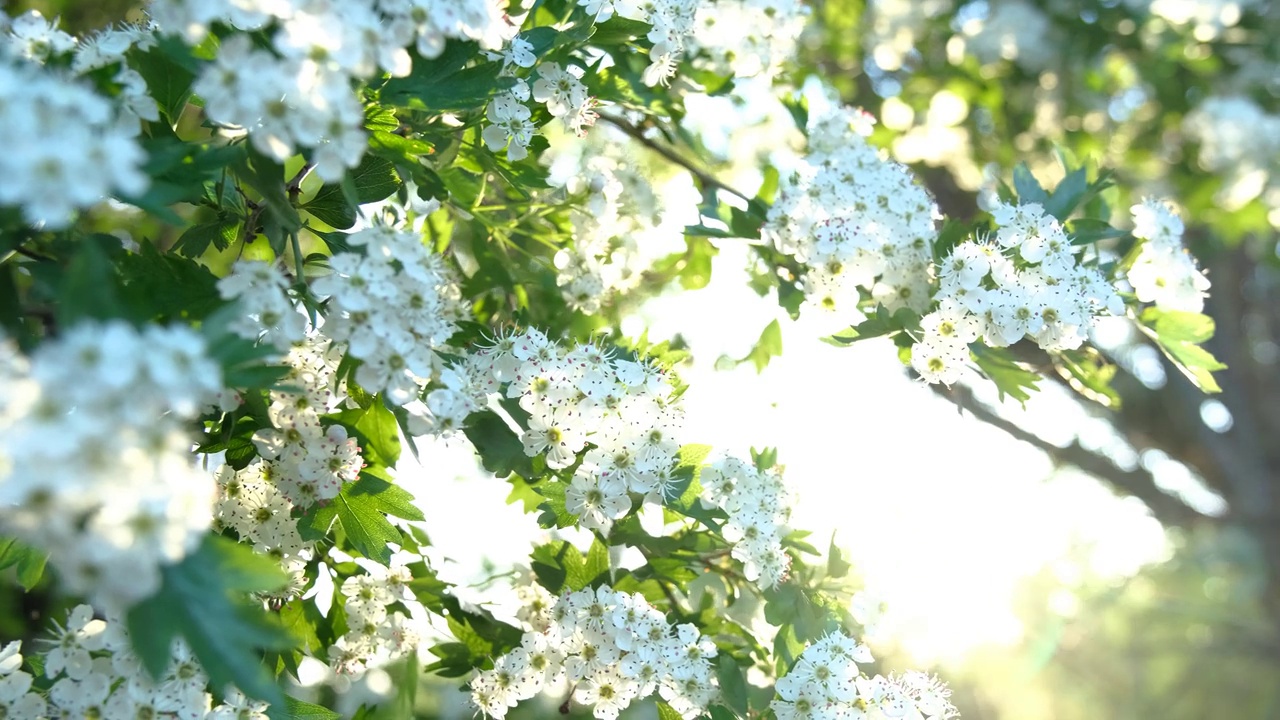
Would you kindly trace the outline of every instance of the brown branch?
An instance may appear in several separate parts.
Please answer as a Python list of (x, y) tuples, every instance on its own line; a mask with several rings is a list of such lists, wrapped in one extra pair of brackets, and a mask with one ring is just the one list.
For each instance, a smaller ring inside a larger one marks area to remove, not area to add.
[(722, 190), (739, 198), (746, 202), (750, 202), (752, 198), (745, 194), (720, 181), (708, 172), (696, 166), (689, 160), (681, 155), (673, 149), (646, 136), (642, 129), (632, 124), (624, 119), (602, 114), (599, 118), (611, 124), (646, 147), (673, 163), (682, 167), (695, 177), (704, 186), (712, 187)]

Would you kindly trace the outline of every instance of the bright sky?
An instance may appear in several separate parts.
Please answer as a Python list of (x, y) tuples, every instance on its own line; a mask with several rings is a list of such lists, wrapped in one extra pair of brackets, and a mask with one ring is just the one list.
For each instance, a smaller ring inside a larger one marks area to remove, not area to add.
[[(921, 664), (959, 660), (982, 644), (1015, 642), (1023, 633), (1012, 607), (1019, 580), (1060, 562), (1072, 546), (1094, 544), (1090, 572), (1106, 576), (1125, 575), (1166, 553), (1163, 531), (1138, 502), (1119, 499), (1090, 478), (1068, 474), (1053, 476), (1046, 456), (956, 412), (951, 405), (905, 377), (892, 347), (872, 341), (841, 349), (817, 341), (824, 331), (810, 322), (783, 320), (784, 354), (758, 376), (749, 364), (728, 372), (714, 369), (719, 356), (745, 357), (766, 323), (781, 312), (772, 300), (759, 298), (746, 286), (744, 246), (727, 246), (717, 259), (712, 284), (702, 291), (677, 294), (650, 302), (629, 334), (649, 326), (651, 340), (682, 333), (695, 355), (694, 369), (680, 373), (686, 382), (687, 440), (746, 455), (749, 447), (775, 446), (798, 498), (792, 526), (814, 532), (812, 543), (823, 549), (834, 531), (871, 591), (888, 602), (893, 639)], [(424, 503), (428, 530), (440, 556), (454, 560), (443, 568), (445, 577), (465, 584), (485, 575), (484, 562), (503, 568), (526, 561), (531, 542), (543, 536), (532, 517), (505, 503), (507, 483), (477, 475), (466, 443), (449, 450), (424, 448), (423, 470), (401, 465), (405, 481)]]

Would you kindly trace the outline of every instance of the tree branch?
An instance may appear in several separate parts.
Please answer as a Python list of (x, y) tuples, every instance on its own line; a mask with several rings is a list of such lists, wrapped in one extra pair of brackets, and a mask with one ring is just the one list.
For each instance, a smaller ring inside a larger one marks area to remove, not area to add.
[(705, 186), (717, 188), (735, 196), (746, 202), (750, 202), (752, 198), (745, 194), (718, 180), (708, 172), (696, 166), (690, 161), (672, 149), (646, 136), (642, 129), (630, 123), (624, 119), (602, 114), (599, 119), (606, 121), (651, 150), (660, 155), (669, 161), (684, 168)]
[(977, 400), (968, 388), (956, 385), (949, 390), (937, 385), (931, 385), (934, 391), (977, 419), (1005, 432), (1015, 439), (1028, 443), (1049, 455), (1056, 463), (1071, 465), (1086, 473), (1107, 481), (1121, 491), (1142, 500), (1160, 522), (1170, 525), (1186, 525), (1209, 518), (1172, 496), (1166, 494), (1157, 488), (1150, 473), (1140, 468), (1128, 470), (1119, 467), (1106, 458), (1074, 442), (1065, 447), (1060, 447), (1020, 427)]

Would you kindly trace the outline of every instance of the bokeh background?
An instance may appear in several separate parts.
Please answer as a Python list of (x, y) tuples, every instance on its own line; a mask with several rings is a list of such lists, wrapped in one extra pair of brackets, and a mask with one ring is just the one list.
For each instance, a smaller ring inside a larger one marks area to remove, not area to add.
[[(1119, 186), (1106, 197), (1119, 218), (1144, 194), (1172, 197), (1188, 223), (1187, 240), (1214, 285), (1207, 309), (1219, 330), (1208, 348), (1230, 368), (1219, 375), (1222, 395), (1204, 397), (1122, 322), (1102, 327), (1097, 339), (1118, 364), (1117, 398), (1088, 398), (1052, 378), (1023, 409), (977, 385), (936, 392), (909, 379), (891, 348), (870, 342), (842, 350), (817, 342), (833, 329), (818, 319), (788, 320), (773, 301), (748, 289), (747, 252), (726, 242), (713, 262), (710, 285), (694, 294), (662, 295), (637, 308), (626, 331), (685, 342), (696, 358), (685, 370), (690, 437), (730, 451), (774, 443), (799, 498), (794, 524), (846, 548), (862, 580), (886, 608), (872, 647), (891, 665), (931, 667), (950, 682), (963, 717), (973, 720), (1280, 718), (1280, 128), (1280, 3), (1255, 0), (1066, 0), (1054, 2), (927, 0), (814, 0), (798, 59), (785, 78), (798, 89), (826, 80), (844, 102), (864, 107), (880, 121), (873, 139), (917, 171), (950, 217), (975, 216), (980, 190), (1024, 160), (1047, 187), (1062, 176), (1062, 159), (1115, 170)], [(466, 446), (424, 448), (422, 467), (403, 471), (416, 496), (440, 499), (426, 521), (443, 573), (479, 600), (491, 597), (542, 530), (506, 500), (505, 485), (482, 478)], [(702, 148), (701, 162), (737, 186), (752, 191), (763, 162), (783, 165), (797, 138), (763, 88), (745, 84), (718, 98), (690, 99), (687, 126)], [(134, 0), (6, 2), (7, 13), (35, 6), (71, 30), (91, 29), (138, 12)], [(688, 179), (646, 157), (664, 191), (664, 224), (678, 241), (681, 225), (697, 220)], [(455, 682), (436, 682), (417, 695), (422, 717), (468, 717)], [(744, 359), (771, 318), (781, 319), (783, 354), (760, 373)], [(47, 599), (0, 595), (0, 634), (15, 635), (28, 608)], [(485, 534), (457, 521), (474, 511), (492, 519)], [(555, 706), (520, 708), (520, 717), (553, 717)], [(360, 692), (395, 690), (375, 675)], [(652, 717), (652, 708), (639, 707), (628, 717)]]

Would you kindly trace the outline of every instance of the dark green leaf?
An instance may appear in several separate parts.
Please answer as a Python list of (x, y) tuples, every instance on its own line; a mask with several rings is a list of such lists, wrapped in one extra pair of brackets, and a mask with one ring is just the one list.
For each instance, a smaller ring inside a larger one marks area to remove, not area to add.
[(513, 472), (525, 478), (537, 477), (531, 463), (531, 458), (526, 455), (519, 437), (500, 416), (490, 411), (475, 412), (467, 418), (463, 432), (475, 447), (485, 469), (500, 478), (509, 476)]
[(1033, 175), (1025, 163), (1020, 163), (1013, 171), (1014, 186), (1020, 203), (1036, 203), (1045, 204), (1048, 199), (1048, 195)]
[(1084, 197), (1088, 187), (1085, 168), (1081, 167), (1067, 174), (1054, 190), (1045, 203), (1045, 211), (1060, 221), (1064, 221), (1075, 209)]
[(272, 706), (266, 713), (271, 720), (340, 720), (342, 716), (338, 713), (323, 707), (302, 701), (287, 695), (283, 706)]
[(744, 674), (741, 668), (733, 657), (727, 653), (722, 652), (718, 655), (716, 668), (722, 699), (726, 705), (740, 717), (745, 717), (748, 713), (748, 705), (747, 688)]
[(147, 93), (155, 99), (164, 118), (172, 125), (176, 123), (191, 93), (191, 85), (200, 63), (185, 44), (170, 36), (157, 36), (157, 45), (145, 53), (135, 52), (130, 53), (130, 64), (146, 81)]
[(239, 237), (241, 224), (238, 218), (227, 218), (229, 219), (198, 224), (190, 227), (177, 239), (172, 250), (188, 258), (197, 258), (204, 254), (211, 244), (219, 251), (225, 250)]

